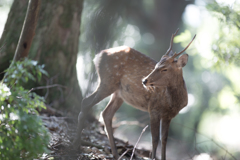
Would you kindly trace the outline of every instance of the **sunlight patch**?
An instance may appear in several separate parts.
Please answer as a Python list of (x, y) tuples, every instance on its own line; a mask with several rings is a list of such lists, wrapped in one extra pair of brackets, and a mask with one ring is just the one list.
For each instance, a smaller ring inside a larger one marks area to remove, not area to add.
[(195, 98), (193, 94), (188, 94), (188, 105), (181, 110), (180, 111), (179, 113), (182, 114), (188, 112), (195, 102)]
[(199, 155), (194, 156), (193, 160), (213, 160), (210, 156), (210, 155), (206, 153), (202, 153)]

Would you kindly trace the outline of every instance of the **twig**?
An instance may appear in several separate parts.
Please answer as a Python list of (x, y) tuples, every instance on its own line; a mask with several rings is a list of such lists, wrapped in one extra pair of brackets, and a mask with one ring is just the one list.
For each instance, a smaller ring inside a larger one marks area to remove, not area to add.
[[(47, 99), (49, 93), (49, 89), (48, 88), (44, 97), (44, 99)], [(49, 80), (47, 79), (46, 81), (48, 82), (46, 83), (48, 87), (49, 83)]]
[(145, 131), (147, 129), (148, 125), (142, 130), (142, 131), (139, 138), (138, 139), (138, 140), (135, 145), (133, 149), (133, 150), (130, 160), (132, 160), (136, 147), (142, 136), (142, 135)]
[[(53, 80), (58, 77), (58, 74), (56, 74), (56, 75), (48, 79), (49, 78), (45, 78), (47, 82), (46, 81), (47, 85), (48, 86), (53, 85)], [(49, 89), (48, 87), (45, 95), (44, 98), (47, 99), (49, 93)]]
[[(42, 86), (33, 88), (29, 90), (27, 94), (28, 94), (33, 91), (36, 90), (42, 89), (46, 89), (56, 87), (61, 87), (67, 89), (69, 89), (65, 86), (57, 84), (52, 84), (54, 85)], [(19, 97), (16, 98), (23, 98), (19, 96)]]
[(27, 92), (30, 93), (32, 91), (42, 89), (46, 89), (56, 87), (61, 87), (67, 89), (69, 89), (67, 87), (59, 84), (52, 84), (54, 85), (42, 86), (34, 88), (33, 88)]
[(232, 155), (229, 151), (220, 145), (211, 138), (210, 138), (207, 136), (201, 133), (200, 133), (194, 129), (181, 124), (179, 123), (173, 122), (171, 122), (181, 126), (183, 126), (183, 127), (193, 131), (195, 132), (194, 138), (195, 137), (194, 139), (195, 143), (195, 148), (194, 148), (196, 152), (198, 152), (199, 155), (200, 153), (197, 148), (197, 145), (201, 143), (204, 143), (202, 142), (197, 143), (196, 136), (196, 134), (198, 134), (206, 138), (207, 138), (213, 143), (221, 149), (223, 150), (231, 157), (235, 160), (237, 160), (237, 158)]
[(223, 150), (228, 154), (235, 160), (238, 160), (229, 152), (227, 151), (229, 150), (227, 150), (221, 146), (216, 142), (212, 139), (210, 140), (217, 146)]
[(117, 159), (119, 160), (129, 151), (133, 149), (128, 149)]
[(7, 71), (4, 71), (0, 72), (0, 74), (2, 74), (6, 72)]

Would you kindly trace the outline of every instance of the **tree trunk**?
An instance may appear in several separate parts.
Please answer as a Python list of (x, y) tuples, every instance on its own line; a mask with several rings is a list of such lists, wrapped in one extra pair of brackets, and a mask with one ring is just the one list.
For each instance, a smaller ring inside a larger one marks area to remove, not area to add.
[(35, 59), (41, 63), (46, 65), (46, 69), (50, 76), (47, 81), (48, 85), (55, 84), (59, 84), (67, 87), (67, 89), (61, 87), (55, 88), (50, 89), (47, 97), (47, 101), (55, 108), (62, 107), (70, 109), (73, 113), (77, 113), (80, 109), (82, 97), (77, 78), (76, 66), (78, 51), (79, 40), (80, 30), (81, 14), (82, 10), (83, 0), (54, 0), (42, 2), (37, 29), (35, 37), (37, 40), (34, 42), (30, 51), (30, 58)]
[[(65, 113), (71, 112), (74, 113), (79, 113), (82, 97), (77, 78), (76, 65), (78, 50), (80, 30), (81, 14), (82, 10), (83, 0), (52, 0), (50, 1), (42, 1), (38, 21), (36, 32), (28, 57), (31, 59), (37, 60), (40, 64), (45, 64), (45, 70), (48, 72), (49, 76), (39, 84), (29, 84), (28, 87), (32, 87), (57, 84), (59, 86), (37, 92), (45, 97), (48, 104), (55, 108), (64, 108)], [(1, 47), (6, 41), (6, 44), (1, 55), (0, 66), (0, 72), (6, 69), (9, 65), (9, 61), (12, 60), (25, 15), (28, 0), (15, 0), (11, 8), (7, 22), (5, 26), (5, 31), (0, 42)]]
[(9, 67), (11, 59), (12, 60), (13, 59), (17, 44), (19, 39), (27, 9), (28, 4), (28, 0), (24, 0), (18, 1), (20, 0), (15, 0), (12, 5), (9, 13), (7, 21), (5, 25), (4, 31), (0, 40), (0, 48), (1, 46), (0, 55), (0, 79), (1, 81), (4, 76), (3, 71), (7, 69)]
[(29, 50), (31, 46), (33, 38), (35, 34), (36, 27), (38, 19), (38, 14), (41, 2), (41, 0), (29, 0), (28, 8), (27, 11), (24, 22), (19, 40), (15, 53), (13, 60), (14, 62), (15, 60), (17, 61), (28, 56)]
[(185, 28), (182, 27), (182, 16), (186, 6), (190, 3), (192, 3), (192, 1), (178, 0), (174, 0), (160, 1), (156, 0), (155, 3), (155, 9), (154, 24), (152, 25), (154, 33), (153, 33), (156, 39), (157, 39), (156, 43), (158, 43), (158, 45), (154, 45), (155, 47), (156, 48), (152, 48), (151, 56), (156, 60), (160, 60), (161, 56), (166, 53), (170, 43), (171, 36), (177, 29), (178, 27), (180, 30)]

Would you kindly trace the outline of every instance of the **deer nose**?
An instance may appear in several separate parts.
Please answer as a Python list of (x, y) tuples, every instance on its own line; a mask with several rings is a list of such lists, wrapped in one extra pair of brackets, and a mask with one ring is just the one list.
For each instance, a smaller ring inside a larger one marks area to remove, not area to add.
[(146, 84), (148, 80), (147, 79), (143, 79), (142, 82), (142, 84), (146, 85)]

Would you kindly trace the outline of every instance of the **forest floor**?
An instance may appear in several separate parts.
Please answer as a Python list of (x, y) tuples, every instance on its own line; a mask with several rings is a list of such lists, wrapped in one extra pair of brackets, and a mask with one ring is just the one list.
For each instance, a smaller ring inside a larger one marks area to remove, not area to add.
[[(49, 116), (46, 114), (41, 114), (41, 117), (45, 126), (49, 129), (51, 136), (50, 142), (48, 146), (50, 152), (43, 157), (43, 159), (50, 160), (50, 159), (59, 160), (112, 160), (113, 158), (110, 147), (108, 139), (104, 131), (103, 125), (96, 120), (92, 120), (91, 122), (86, 122), (86, 126), (84, 130), (83, 129), (82, 139), (85, 142), (82, 142), (82, 147), (78, 151), (74, 150), (71, 146), (73, 140), (76, 135), (76, 130), (77, 124), (76, 120), (68, 117), (56, 116)], [(129, 144), (129, 143), (119, 139), (115, 139), (115, 141), (119, 155), (123, 157), (121, 159), (127, 160), (131, 159), (132, 151), (134, 150), (134, 146)], [(137, 160), (149, 159), (150, 151), (142, 149), (138, 149), (136, 148), (132, 159)]]

